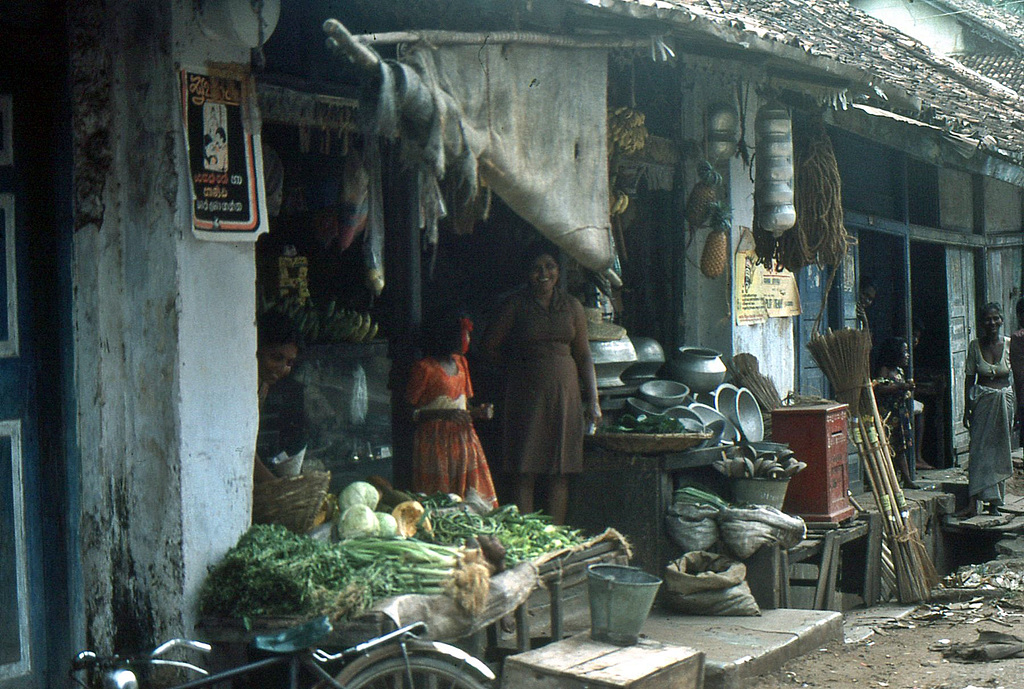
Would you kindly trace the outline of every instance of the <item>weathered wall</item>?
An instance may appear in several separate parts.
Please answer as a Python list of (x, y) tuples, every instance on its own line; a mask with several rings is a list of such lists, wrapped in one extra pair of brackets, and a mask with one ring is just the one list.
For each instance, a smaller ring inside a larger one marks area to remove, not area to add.
[(973, 226), (972, 176), (966, 172), (945, 168), (939, 168), (938, 173), (939, 195), (939, 222), (942, 229), (970, 232)]
[[(704, 240), (709, 232), (707, 228), (698, 231), (686, 257), (686, 291), (685, 296), (686, 344), (711, 348), (728, 355), (745, 351), (759, 358), (762, 373), (771, 377), (783, 395), (792, 389), (795, 379), (794, 318), (773, 318), (760, 325), (735, 325), (733, 309), (733, 256), (742, 235), (741, 227), (751, 228), (753, 223), (753, 187), (750, 170), (736, 157), (716, 167), (723, 175), (727, 191), (726, 198), (732, 210), (732, 230), (730, 238), (730, 254), (725, 274), (710, 280), (700, 272), (699, 265)], [(690, 80), (684, 80), (684, 105), (681, 122), (683, 138), (698, 146), (705, 136), (703, 131), (706, 106), (727, 94), (734, 94), (735, 87), (727, 76), (694, 72)], [(753, 144), (754, 121), (758, 98), (751, 93), (747, 115), (746, 130), (749, 144)], [(695, 168), (700, 159), (694, 158), (687, 161), (686, 183), (682, 193), (686, 193), (696, 180)]]
[[(796, 359), (794, 325), (794, 317), (781, 318), (769, 318), (764, 324), (748, 325), (733, 325), (733, 353), (747, 352), (755, 355), (759, 361), (760, 371), (773, 380), (781, 396), (785, 397), (795, 386), (796, 372)], [(753, 228), (753, 186), (748, 171), (739, 159), (733, 158), (731, 162), (731, 195), (733, 202), (733, 235), (730, 249), (735, 252), (741, 239), (741, 228)], [(733, 289), (734, 265), (730, 265), (729, 280), (730, 294)], [(747, 131), (753, 131), (753, 116), (750, 115)]]
[(965, 34), (955, 16), (929, 3), (910, 0), (854, 0), (851, 4), (872, 16), (921, 41), (937, 53), (946, 55), (965, 52)]
[(1022, 229), (1021, 216), (1022, 189), (996, 179), (985, 177), (984, 182), (985, 216), (985, 229), (987, 233), (1010, 232), (1018, 232)]
[(139, 3), (128, 0), (85, 0), (77, 4), (72, 31), (76, 197), (74, 255), (75, 368), (82, 467), (81, 504), (81, 551), (87, 642), (93, 647), (127, 649), (191, 630), (195, 589), (209, 565), (247, 525), (256, 415), (253, 299), (254, 265), (251, 246), (211, 245), (195, 240), (189, 228), (189, 202), (175, 61), (187, 56), (191, 0)]
[[(705, 239), (710, 231), (707, 227), (696, 231), (687, 249), (685, 258), (684, 325), (684, 345), (707, 347), (728, 355), (732, 355), (732, 318), (729, 291), (731, 269), (727, 266), (726, 273), (715, 279), (708, 279), (700, 272), (699, 263)], [(685, 195), (697, 181), (696, 169), (703, 156), (698, 147), (703, 140), (704, 112), (706, 105), (717, 93), (726, 92), (724, 82), (719, 77), (694, 70), (684, 77), (681, 122), (683, 140), (693, 144), (684, 162), (684, 183), (680, 192)], [(717, 167), (725, 179), (725, 185), (729, 184), (728, 164)]]

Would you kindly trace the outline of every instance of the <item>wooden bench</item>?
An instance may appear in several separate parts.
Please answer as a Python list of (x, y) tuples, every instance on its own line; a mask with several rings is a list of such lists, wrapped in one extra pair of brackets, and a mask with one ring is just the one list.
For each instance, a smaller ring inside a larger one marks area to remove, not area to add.
[[(881, 584), (880, 571), (882, 535), (881, 515), (873, 512), (864, 515), (859, 519), (846, 524), (809, 524), (808, 535), (802, 542), (787, 550), (776, 546), (764, 547), (745, 561), (748, 571), (747, 579), (758, 605), (764, 609), (793, 606), (792, 587), (809, 584), (815, 590), (809, 609), (842, 611), (838, 595), (838, 582), (843, 553), (849, 545), (857, 544), (864, 548), (863, 586), (859, 592), (866, 606), (872, 606), (879, 601)], [(790, 565), (815, 565), (816, 571), (813, 577), (793, 576)]]

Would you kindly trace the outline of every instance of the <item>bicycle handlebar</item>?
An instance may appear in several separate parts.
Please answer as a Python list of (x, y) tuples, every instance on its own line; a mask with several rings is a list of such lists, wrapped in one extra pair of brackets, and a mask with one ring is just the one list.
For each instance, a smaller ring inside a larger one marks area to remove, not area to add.
[(211, 652), (212, 648), (210, 644), (200, 641), (182, 638), (174, 638), (161, 644), (150, 653), (150, 658), (155, 658), (175, 648), (181, 647), (199, 651), (205, 653)]

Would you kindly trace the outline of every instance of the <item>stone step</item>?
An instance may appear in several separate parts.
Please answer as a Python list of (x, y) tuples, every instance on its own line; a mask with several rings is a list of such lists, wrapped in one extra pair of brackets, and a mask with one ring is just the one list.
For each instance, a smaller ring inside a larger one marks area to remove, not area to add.
[(753, 678), (775, 670), (790, 660), (843, 638), (843, 616), (840, 612), (781, 608), (762, 611), (762, 615), (749, 617), (698, 616), (678, 615), (657, 610), (651, 613), (641, 631), (647, 638), (697, 649), (704, 652), (704, 688), (709, 689), (742, 689)]

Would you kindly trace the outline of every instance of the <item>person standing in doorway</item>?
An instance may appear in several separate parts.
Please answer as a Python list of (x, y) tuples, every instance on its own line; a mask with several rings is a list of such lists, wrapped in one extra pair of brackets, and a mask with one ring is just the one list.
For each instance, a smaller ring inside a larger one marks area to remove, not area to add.
[(594, 366), (590, 349), (585, 315), (580, 302), (559, 288), (560, 269), (555, 248), (546, 242), (540, 242), (529, 249), (526, 256), (527, 284), (506, 301), (485, 337), (483, 350), (489, 359), (505, 364), (506, 390), (503, 419), (503, 449), (505, 470), (516, 475), (516, 504), (522, 513), (534, 511), (534, 493), (538, 483), (546, 484), (548, 512), (556, 524), (564, 524), (568, 503), (568, 483), (570, 475), (583, 471), (583, 438), (587, 425), (596, 423), (601, 417)]
[(466, 357), (473, 323), (453, 312), (439, 315), (424, 324), (422, 348), (425, 355), (412, 366), (406, 393), (407, 401), (415, 408), (416, 432), (414, 440), (413, 486), (416, 491), (429, 494), (440, 492), (457, 494), (464, 499), (472, 490), (491, 508), (497, 507), (494, 485), (486, 458), (473, 424), (473, 418), (493, 418), (493, 405), (472, 405), (474, 393)]
[(877, 296), (877, 290), (871, 278), (864, 275), (860, 281), (858, 297), (856, 308), (856, 316), (858, 328), (866, 330), (870, 330), (870, 326), (867, 311), (873, 304)]
[(894, 460), (904, 487), (915, 489), (915, 441), (913, 403), (914, 382), (906, 377), (905, 370), (909, 363), (909, 350), (907, 342), (903, 338), (893, 337), (882, 343), (878, 357), (880, 363), (872, 384), (888, 428), (890, 444), (894, 454)]
[(999, 514), (998, 508), (1003, 502), (1005, 481), (1013, 475), (1010, 440), (1016, 405), (1009, 356), (1009, 338), (1000, 335), (1003, 322), (1001, 308), (996, 302), (983, 305), (979, 313), (979, 337), (969, 343), (965, 368), (965, 410), (963, 422), (970, 429), (969, 463), (968, 469), (970, 512), (977, 515), (981, 503), (989, 514)]
[(1017, 328), (1009, 337), (1009, 359), (1015, 385), (1014, 391), (1017, 403), (1016, 423), (1019, 435), (1019, 444), (1024, 448), (1024, 414), (1022, 414), (1024, 403), (1024, 298), (1020, 298), (1016, 303), (1015, 309), (1017, 321)]

